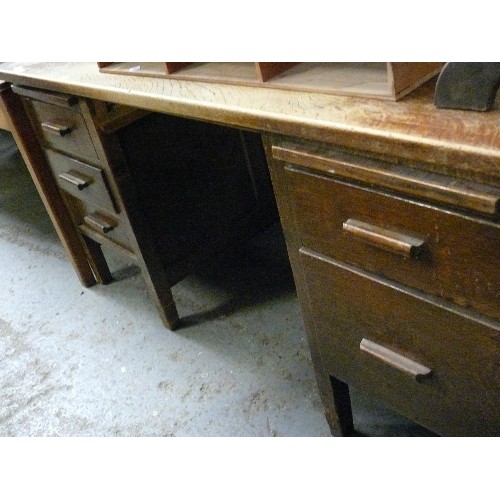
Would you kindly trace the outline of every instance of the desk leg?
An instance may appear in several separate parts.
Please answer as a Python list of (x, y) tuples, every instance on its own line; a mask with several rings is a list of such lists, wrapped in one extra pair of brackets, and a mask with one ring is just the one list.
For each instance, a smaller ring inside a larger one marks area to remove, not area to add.
[[(296, 235), (294, 209), (291, 202), (292, 198), (282, 163), (275, 160), (272, 153), (272, 140), (270, 136), (263, 136), (273, 186), (277, 201), (280, 218), (284, 232), (299, 301), (306, 325), (314, 325), (313, 313), (311, 309), (307, 284), (299, 258), (299, 249), (302, 244), (300, 240)], [(308, 331), (307, 335), (309, 348), (312, 359), (319, 391), (325, 410), (325, 415), (333, 436), (349, 436), (353, 434), (353, 424), (351, 404), (348, 385), (324, 372), (321, 357), (321, 346), (317, 345), (313, 331)]]
[[(161, 258), (150, 230), (144, 220), (144, 216), (136, 190), (127, 162), (116, 134), (103, 132), (96, 122), (96, 117), (89, 103), (81, 101), (80, 105), (87, 124), (88, 129), (101, 162), (111, 173), (108, 180), (114, 189), (123, 213), (127, 219), (131, 229), (129, 235), (130, 243), (150, 295), (154, 302), (164, 325), (171, 330), (175, 330), (179, 325), (179, 317), (171, 290), (172, 283), (168, 280)], [(99, 266), (100, 257), (94, 252), (93, 258)], [(92, 248), (91, 251), (97, 252), (97, 248)]]
[(101, 245), (90, 238), (82, 236), (85, 242), (86, 249), (89, 255), (89, 262), (93, 270), (95, 276), (98, 283), (105, 284), (110, 284), (113, 280), (112, 276), (102, 250)]
[(73, 223), (62, 198), (53, 179), (42, 150), (37, 140), (21, 101), (19, 97), (8, 87), (0, 87), (0, 101), (3, 109), (7, 111), (10, 122), (9, 127), (37, 189), (59, 237), (75, 269), (82, 284), (86, 287), (93, 286), (97, 282), (88, 259), (88, 254)]
[(150, 287), (150, 295), (153, 295), (161, 318), (164, 325), (170, 330), (175, 330), (179, 325), (179, 318), (177, 310), (172, 294), (170, 290), (165, 290), (162, 295), (158, 295), (157, 290)]
[(330, 377), (331, 388), (333, 397), (331, 404), (325, 406), (325, 414), (333, 436), (351, 436), (354, 431), (353, 418), (348, 385), (341, 381), (333, 377)]
[(157, 255), (145, 242), (141, 241), (146, 247), (142, 246), (141, 251), (137, 253), (138, 262), (150, 296), (153, 300), (156, 306), (162, 321), (165, 327), (173, 331), (178, 327), (180, 322), (178, 313), (170, 286), (165, 276), (165, 274)]

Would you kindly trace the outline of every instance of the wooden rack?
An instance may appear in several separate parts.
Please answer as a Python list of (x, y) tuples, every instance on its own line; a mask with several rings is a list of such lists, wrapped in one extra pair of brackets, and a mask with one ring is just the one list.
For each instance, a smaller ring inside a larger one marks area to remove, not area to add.
[(428, 62), (410, 63), (401, 62), (373, 63), (285, 62), (197, 62), (193, 63), (173, 62), (102, 62), (97, 64), (101, 72), (119, 74), (167, 78), (205, 82), (272, 87), (281, 89), (369, 97), (391, 100), (398, 100), (440, 72), (443, 63)]

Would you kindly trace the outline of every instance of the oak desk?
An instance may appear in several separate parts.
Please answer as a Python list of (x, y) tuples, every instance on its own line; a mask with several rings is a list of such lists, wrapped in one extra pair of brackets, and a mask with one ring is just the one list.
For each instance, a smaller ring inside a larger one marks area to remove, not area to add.
[[(7, 63), (0, 66), (0, 78), (31, 91), (43, 90), (84, 99), (83, 103), (114, 103), (139, 109), (261, 133), (306, 327), (317, 379), (332, 434), (349, 435), (353, 430), (348, 387), (354, 385), (387, 403), (390, 407), (442, 435), (500, 435), (500, 224), (500, 108), (487, 113), (437, 110), (433, 103), (432, 81), (398, 102), (239, 86), (101, 74), (94, 63)], [(64, 208), (53, 202), (55, 181), (38, 170), (43, 159), (30, 154), (30, 139), (19, 117), (13, 131), (60, 235), (77, 267), (81, 257), (74, 227), (65, 220)], [(84, 265), (79, 277), (89, 275)]]

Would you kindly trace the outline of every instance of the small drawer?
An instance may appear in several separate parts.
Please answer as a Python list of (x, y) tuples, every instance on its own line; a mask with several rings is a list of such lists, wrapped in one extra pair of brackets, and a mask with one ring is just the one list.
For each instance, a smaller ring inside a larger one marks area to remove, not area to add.
[(435, 299), (316, 253), (302, 249), (300, 255), (313, 316), (311, 325), (315, 344), (321, 347), (320, 357), (325, 370), (333, 376), (378, 398), (399, 412), (429, 428), (444, 435), (500, 435), (500, 323), (479, 315), (465, 314), (464, 310), (439, 299)]
[(66, 202), (74, 221), (82, 233), (98, 242), (102, 244), (106, 244), (110, 242), (125, 250), (129, 253), (133, 253), (132, 246), (130, 242), (128, 223), (118, 215), (107, 212), (84, 200), (71, 196), (65, 196)]
[(450, 300), (463, 307), (471, 307), (484, 314), (500, 319), (500, 225), (494, 222), (458, 214), (339, 181), (307, 172), (295, 166), (286, 166), (285, 170), (292, 200), (297, 237), (303, 246), (433, 295)]
[(46, 157), (59, 187), (71, 195), (109, 211), (118, 213), (117, 206), (112, 197), (103, 170), (97, 167), (92, 166), (50, 150), (45, 150)]
[(123, 222), (117, 218), (113, 217), (108, 214), (98, 210), (92, 210), (85, 214), (79, 225), (80, 231), (87, 236), (101, 243), (111, 242), (132, 253), (129, 237)]
[(30, 105), (35, 122), (43, 141), (46, 146), (69, 154), (85, 161), (99, 164), (99, 159), (83, 117), (80, 113), (77, 106), (69, 107), (63, 107), (35, 100), (30, 100)]

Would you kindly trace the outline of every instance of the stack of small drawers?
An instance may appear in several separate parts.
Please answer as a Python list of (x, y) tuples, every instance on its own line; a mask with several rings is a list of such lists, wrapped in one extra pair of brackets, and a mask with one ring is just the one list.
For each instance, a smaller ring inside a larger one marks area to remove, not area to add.
[[(180, 321), (171, 291), (173, 285), (203, 265), (213, 256), (229, 245), (244, 241), (269, 225), (275, 219), (276, 214), (262, 140), (259, 134), (142, 110), (29, 87), (13, 86), (12, 90), (20, 96), (30, 124), (18, 118), (19, 135), (32, 140), (31, 126), (37, 139), (36, 144), (25, 145), (32, 172), (42, 197), (56, 207), (51, 213), (57, 217), (55, 225), (71, 256), (83, 284), (108, 283), (113, 279), (100, 245), (117, 251), (140, 267), (150, 293), (166, 326), (174, 330)], [(90, 276), (80, 271), (90, 264)], [(59, 196), (63, 201), (59, 206), (54, 203)]]
[(34, 90), (29, 90), (16, 87), (15, 91), (27, 97), (24, 101), (33, 126), (44, 149), (46, 158), (56, 181), (61, 190), (69, 195), (65, 199), (75, 222), (83, 234), (97, 241), (108, 244), (132, 257), (134, 256), (129, 236), (130, 229), (128, 221), (119, 205), (118, 196), (113, 196), (108, 179), (112, 176), (105, 170), (107, 166), (100, 158), (88, 127), (81, 104), (77, 97)]

